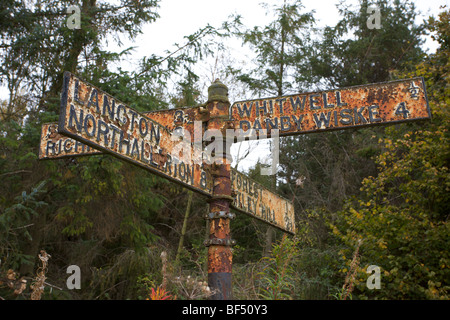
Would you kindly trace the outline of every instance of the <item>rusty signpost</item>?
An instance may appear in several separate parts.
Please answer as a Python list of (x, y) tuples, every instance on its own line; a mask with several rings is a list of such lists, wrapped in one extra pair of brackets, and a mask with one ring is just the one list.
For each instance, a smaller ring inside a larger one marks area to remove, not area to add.
[[(195, 144), (181, 142), (179, 137), (165, 127), (122, 103), (106, 93), (74, 76), (73, 74), (66, 72), (64, 76), (58, 131), (64, 135), (72, 138), (100, 151), (110, 154), (121, 159), (139, 166), (151, 172), (204, 195), (212, 195), (212, 182), (208, 172), (203, 170), (201, 147), (196, 148)], [(173, 151), (179, 149), (177, 153)]]
[[(295, 234), (294, 214), (294, 210), (292, 202), (276, 194), (252, 179), (231, 167), (231, 193), (234, 201), (231, 204), (231, 208), (237, 211), (249, 215), (275, 227), (283, 231), (291, 234)], [(43, 160), (103, 154), (103, 153), (78, 141), (58, 133), (58, 123), (47, 123), (42, 126), (41, 137), (39, 151), (39, 159)], [(145, 113), (143, 114), (153, 116), (153, 113)], [(206, 171), (203, 166), (202, 170)]]
[[(205, 217), (210, 220), (210, 235), (205, 244), (208, 248), (208, 277), (215, 299), (229, 299), (231, 295), (231, 268), (232, 262), (231, 245), (235, 243), (231, 238), (229, 220), (235, 216), (230, 212), (230, 208), (253, 216), (291, 234), (295, 233), (294, 214), (292, 203), (278, 196), (231, 168), (229, 145), (226, 140), (226, 130), (230, 128), (228, 118), (229, 106), (227, 88), (222, 84), (216, 83), (210, 87), (209, 100), (205, 105), (198, 108), (187, 108), (141, 113), (137, 112), (101, 90), (69, 73), (65, 73), (59, 124), (47, 124), (43, 126), (41, 137), (40, 159), (51, 159), (67, 156), (107, 153), (134, 164), (208, 197), (210, 205), (210, 211)], [(223, 144), (222, 154), (213, 151), (215, 162), (205, 164), (202, 158), (202, 147), (203, 129), (221, 132), (221, 137), (215, 137), (215, 142)], [(184, 156), (173, 152), (179, 142), (175, 137), (175, 131), (180, 128), (185, 131), (181, 132), (191, 138), (180, 152), (189, 152), (190, 156), (187, 161)], [(232, 193), (231, 171), (236, 179)], [(196, 126), (194, 121), (200, 121), (200, 125)], [(206, 122), (207, 126), (203, 128), (202, 122)], [(197, 147), (200, 141), (200, 153)]]
[(207, 130), (218, 130), (221, 134), (216, 137), (218, 145), (222, 145), (222, 154), (215, 154), (218, 160), (210, 165), (213, 182), (213, 193), (211, 199), (209, 199), (209, 239), (204, 242), (208, 249), (208, 282), (213, 291), (213, 299), (224, 300), (231, 299), (232, 295), (231, 274), (232, 276), (232, 253), (231, 246), (235, 243), (231, 238), (230, 220), (234, 217), (230, 211), (230, 206), (233, 200), (231, 196), (231, 163), (228, 158), (230, 155), (225, 137), (226, 130), (230, 128), (228, 120), (229, 105), (227, 87), (217, 81), (208, 88), (208, 100), (206, 105), (206, 109), (208, 114)]
[(231, 116), (235, 126), (245, 131), (252, 129), (258, 130), (265, 129), (269, 132), (273, 129), (279, 129), (279, 136), (288, 136), (313, 132), (363, 127), (367, 126), (391, 124), (401, 122), (427, 119), (431, 117), (426, 94), (424, 81), (421, 77), (375, 84), (355, 86), (346, 88), (279, 97), (243, 101), (234, 103), (231, 108)]
[(43, 124), (41, 132), (41, 137), (39, 149), (39, 159), (55, 159), (59, 158), (79, 156), (84, 155), (90, 155), (101, 154), (101, 152), (86, 145), (78, 141), (67, 137), (58, 132), (58, 123), (47, 123)]
[(290, 234), (295, 234), (294, 211), (294, 207), (292, 202), (280, 196), (236, 170), (231, 168), (231, 183), (233, 198), (232, 208), (239, 211), (247, 214), (270, 225)]
[[(231, 299), (232, 254), (231, 247), (234, 243), (231, 237), (230, 221), (234, 216), (230, 209), (247, 214), (291, 234), (295, 234), (294, 208), (292, 203), (267, 189), (231, 167), (230, 145), (226, 138), (228, 130), (236, 128), (249, 139), (270, 137), (272, 130), (278, 129), (280, 137), (329, 130), (336, 130), (427, 119), (431, 117), (423, 78), (417, 78), (303, 94), (237, 102), (230, 106), (227, 87), (217, 80), (208, 89), (208, 101), (203, 106), (141, 113), (135, 111), (101, 90), (66, 72), (64, 78), (59, 124), (45, 124), (42, 129), (39, 159), (54, 159), (73, 156), (107, 153), (138, 166), (206, 196), (209, 203), (209, 213), (204, 216), (209, 220), (209, 238), (204, 242), (208, 249), (208, 283), (214, 293), (212, 299)], [(208, 143), (203, 141), (203, 133), (208, 130), (219, 133)], [(214, 161), (205, 162), (204, 151), (214, 145), (212, 154)], [(180, 138), (187, 139), (180, 149)]]

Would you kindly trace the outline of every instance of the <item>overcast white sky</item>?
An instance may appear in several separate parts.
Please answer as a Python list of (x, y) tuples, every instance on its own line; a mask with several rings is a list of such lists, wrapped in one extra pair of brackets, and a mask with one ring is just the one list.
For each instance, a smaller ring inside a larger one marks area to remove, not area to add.
[[(165, 50), (172, 50), (174, 43), (184, 44), (183, 37), (191, 34), (208, 24), (218, 28), (232, 14), (237, 13), (243, 17), (243, 23), (247, 26), (264, 25), (271, 20), (266, 15), (266, 10), (259, 4), (266, 3), (270, 6), (280, 4), (284, 0), (188, 0), (162, 0), (158, 11), (160, 16), (156, 22), (149, 24), (143, 28), (144, 34), (139, 36), (137, 42), (126, 44), (138, 46), (135, 56), (143, 56), (153, 53), (163, 55)], [(340, 19), (336, 6), (339, 0), (303, 0), (306, 12), (314, 10), (318, 28), (328, 25), (333, 25)], [(422, 14), (419, 19), (425, 19), (431, 14), (437, 14), (441, 5), (450, 4), (450, 0), (416, 0), (415, 5)], [(358, 0), (348, 0), (344, 3), (357, 4)], [(429, 42), (429, 44), (432, 49), (436, 46)]]

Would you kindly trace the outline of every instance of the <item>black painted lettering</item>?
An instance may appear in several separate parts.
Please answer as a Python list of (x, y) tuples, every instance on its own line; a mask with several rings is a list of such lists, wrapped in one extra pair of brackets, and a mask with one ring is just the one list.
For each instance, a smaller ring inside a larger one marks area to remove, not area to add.
[[(98, 121), (97, 141), (98, 142), (100, 141), (100, 137), (103, 133), (103, 143), (106, 147), (107, 145), (107, 136), (109, 132), (109, 128), (106, 122), (105, 122), (100, 119)], [(104, 128), (101, 127), (103, 126)]]
[(110, 145), (113, 150), (115, 148), (116, 134), (116, 133), (120, 133), (123, 131), (121, 130), (115, 126), (111, 124), (110, 123), (110, 127), (112, 130), (113, 131), (111, 139), (111, 145)]
[(241, 120), (240, 123), (240, 129), (244, 131), (247, 131), (251, 129), (251, 125), (249, 121), (245, 120)]
[(152, 122), (151, 125), (151, 132), (150, 141), (156, 141), (156, 145), (159, 145), (161, 136), (160, 133), (160, 126)]
[(176, 110), (174, 114), (174, 123), (183, 123), (183, 111), (181, 110)]
[(328, 98), (327, 93), (323, 93), (323, 100), (324, 108), (334, 108), (334, 105), (332, 104), (328, 104)]
[(279, 98), (275, 100), (279, 105), (280, 116), (281, 115), (284, 113), (283, 107), (283, 104), (286, 100), (286, 98)]
[(303, 120), (304, 115), (302, 115), (304, 114), (300, 115), (297, 119), (295, 115), (292, 115), (292, 119), (293, 119), (296, 125), (297, 129), (297, 130), (301, 130), (302, 129), (301, 127), (301, 123)]
[[(119, 104), (117, 108), (117, 111), (116, 116), (120, 123), (125, 124), (127, 123), (126, 111), (125, 106), (124, 106), (121, 104)], [(123, 111), (124, 115), (122, 119), (120, 119), (119, 115), (121, 110)]]
[(82, 108), (80, 111), (80, 115), (78, 121), (77, 119), (76, 110), (75, 112), (75, 108), (71, 103), (70, 107), (69, 118), (68, 126), (69, 128), (73, 128), (74, 127), (72, 119), (73, 120), (74, 118), (75, 122), (76, 130), (79, 132), (81, 132), (82, 128), (83, 118), (84, 118), (83, 113), (84, 113)]
[(192, 186), (194, 183), (194, 165), (186, 165), (186, 182), (191, 184)]
[(309, 94), (310, 109), (313, 110), (317, 110), (321, 108), (321, 106), (319, 105), (315, 105), (315, 103), (319, 103), (320, 102), (316, 99), (321, 95), (317, 94), (311, 94), (310, 96)]
[(250, 196), (247, 196), (247, 205), (248, 211), (252, 213), (254, 212), (253, 209), (252, 200)]
[(85, 151), (85, 145), (80, 142), (76, 140), (75, 141), (75, 152), (78, 152), (78, 148), (80, 145), (82, 150), (80, 151), (83, 152)]
[(276, 117), (272, 119), (268, 118), (266, 118), (266, 128), (267, 130), (272, 129), (278, 129), (278, 118)]
[(108, 95), (105, 94), (103, 97), (103, 106), (102, 115), (105, 116), (107, 111), (108, 114), (110, 119), (112, 120), (114, 119), (115, 111), (115, 101), (113, 98), (110, 105)]
[[(149, 145), (150, 149), (149, 153), (150, 159), (150, 164), (155, 167), (159, 167), (159, 164), (158, 163), (153, 161), (153, 148), (152, 146), (148, 144), (146, 145)], [(159, 153), (162, 154), (162, 152), (160, 149)], [(171, 155), (168, 155), (168, 159), (170, 156)]]
[(342, 109), (340, 112), (340, 118), (341, 116), (340, 123), (344, 125), (353, 124), (352, 110), (350, 109)]
[(119, 139), (119, 153), (122, 153), (122, 148), (123, 144), (126, 144), (127, 148), (126, 155), (129, 155), (130, 147), (130, 141), (125, 139), (124, 138), (125, 134), (121, 129)]
[(356, 106), (354, 109), (354, 114), (355, 124), (359, 124), (361, 119), (361, 123), (363, 124), (367, 123), (367, 121), (364, 117), (362, 113), (364, 111), (365, 107), (361, 107), (358, 111), (358, 109)]
[(271, 114), (273, 114), (273, 102), (272, 100), (268, 100), (269, 107), (269, 111), (267, 111)]
[(49, 156), (49, 150), (51, 150), (52, 154), (55, 155), (56, 153), (56, 149), (55, 151), (56, 144), (51, 141), (47, 141), (46, 150), (46, 156)]
[[(263, 111), (263, 115), (266, 115), (267, 113), (267, 109), (266, 102), (265, 100), (261, 102), (263, 103), (259, 103), (257, 102), (259, 101), (255, 101), (256, 116), (259, 117), (257, 116), (261, 115), (261, 110)], [(262, 104), (262, 106), (260, 105)]]
[(200, 185), (204, 190), (207, 186), (207, 179), (206, 172), (202, 171), (201, 174)]
[(337, 105), (339, 107), (345, 106), (348, 104), (344, 102), (343, 103), (341, 99), (341, 95), (340, 91), (336, 91), (335, 93)]
[(181, 162), (178, 166), (179, 175), (182, 180), (184, 180), (186, 176), (186, 166), (184, 162)]
[(371, 123), (380, 122), (383, 120), (380, 118), (376, 118), (377, 115), (379, 115), (378, 109), (378, 105), (373, 105), (368, 107), (369, 113), (369, 119)]
[(244, 117), (244, 112), (245, 112), (247, 117), (250, 117), (253, 105), (251, 102), (249, 107), (247, 102), (242, 104), (242, 110), (241, 108), (241, 104), (237, 104), (236, 106), (237, 106), (240, 117)]
[(131, 157), (135, 157), (136, 156), (139, 160), (140, 156), (140, 153), (138, 144), (138, 140), (137, 139), (133, 139), (133, 141), (131, 151)]
[(132, 111), (130, 108), (129, 113), (131, 113), (132, 116), (131, 121), (131, 131), (135, 130), (134, 129), (135, 117), (139, 114), (137, 113), (133, 110)]
[(169, 173), (170, 176), (172, 173), (171, 165), (172, 163), (172, 159), (170, 155), (168, 153), (167, 157), (166, 164), (165, 162), (164, 172)]
[(176, 179), (178, 170), (177, 163), (178, 165), (178, 159), (175, 158), (173, 162), (174, 164), (174, 176)]
[(95, 111), (98, 113), (100, 113), (99, 105), (98, 100), (98, 93), (97, 89), (94, 88), (91, 92), (91, 94), (87, 107), (88, 109), (92, 107), (95, 107)]
[(253, 129), (260, 130), (262, 129), (261, 123), (260, 122), (258, 118), (257, 119), (256, 118), (253, 126)]
[(247, 182), (248, 182), (246, 178), (243, 179), (243, 183), (242, 187), (243, 186), (242, 190), (247, 193), (248, 193)]
[(253, 185), (254, 185), (249, 179), (248, 188), (249, 189), (248, 194), (251, 196), (253, 196)]
[(87, 114), (84, 120), (84, 130), (89, 137), (93, 137), (95, 136), (96, 126), (96, 122), (94, 116), (90, 114)]
[(290, 117), (286, 116), (282, 116), (280, 119), (280, 126), (281, 126), (280, 130), (283, 131), (287, 131), (291, 129)]
[[(148, 143), (147, 143), (143, 140), (141, 140), (141, 146), (140, 161), (145, 163), (148, 164), (149, 162), (148, 157), (148, 153), (146, 149), (150, 148), (149, 147)], [(146, 157), (147, 155), (147, 159)]]
[[(147, 135), (148, 131), (148, 121), (143, 117), (141, 117), (139, 121), (139, 130), (141, 137), (145, 137)], [(144, 129), (146, 130), (143, 130)]]
[(79, 95), (79, 80), (75, 80), (74, 93), (74, 101), (82, 105), (83, 105), (83, 102), (80, 100)]
[(314, 118), (317, 128), (321, 129), (328, 128), (330, 124), (331, 114), (332, 114), (330, 110), (328, 113), (321, 112), (319, 117), (317, 114), (313, 114)]
[(64, 142), (63, 146), (64, 152), (68, 153), (72, 151), (73, 145), (73, 140), (71, 139), (66, 139)]
[(297, 96), (294, 102), (294, 97), (290, 97), (290, 102), (294, 112), (295, 114), (300, 107), (300, 111), (303, 111), (305, 107), (305, 104), (307, 96), (306, 95), (301, 97), (302, 99), (302, 101), (300, 101), (300, 97)]

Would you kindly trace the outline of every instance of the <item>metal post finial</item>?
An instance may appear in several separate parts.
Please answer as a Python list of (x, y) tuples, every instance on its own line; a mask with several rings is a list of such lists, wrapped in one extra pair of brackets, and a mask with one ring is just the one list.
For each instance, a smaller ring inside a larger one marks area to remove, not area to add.
[(225, 85), (217, 78), (209, 87), (208, 90), (208, 101), (211, 101), (216, 100), (214, 101), (228, 102), (228, 87)]

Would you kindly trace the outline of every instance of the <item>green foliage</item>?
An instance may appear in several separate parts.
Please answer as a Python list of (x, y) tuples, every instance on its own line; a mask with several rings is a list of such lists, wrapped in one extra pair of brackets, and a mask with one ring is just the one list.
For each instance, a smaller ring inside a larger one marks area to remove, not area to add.
[(356, 238), (365, 239), (361, 249), (361, 259), (366, 264), (374, 264), (383, 268), (382, 289), (375, 292), (368, 292), (361, 284), (357, 293), (359, 298), (404, 299), (448, 299), (449, 287), (447, 281), (450, 275), (449, 261), (450, 229), (448, 223), (450, 181), (448, 169), (450, 161), (449, 140), (448, 85), (449, 79), (439, 75), (448, 73), (448, 60), (449, 50), (444, 39), (448, 39), (448, 22), (448, 11), (444, 11), (440, 16), (440, 22), (430, 18), (430, 29), (437, 31), (437, 37), (443, 40), (436, 54), (430, 56), (429, 60), (418, 65), (416, 72), (426, 77), (431, 109), (435, 118), (430, 123), (419, 126), (404, 126), (386, 129), (384, 138), (379, 141), (384, 151), (375, 158), (378, 169), (378, 175), (364, 179), (360, 197), (347, 201), (342, 215), (342, 219), (333, 224), (333, 231), (346, 245)]
[(243, 44), (249, 44), (251, 48), (255, 53), (256, 57), (255, 61), (256, 67), (245, 74), (241, 69), (236, 77), (248, 86), (253, 93), (266, 95), (268, 94), (281, 96), (285, 92), (293, 88), (293, 83), (299, 83), (311, 81), (308, 77), (310, 73), (308, 60), (310, 56), (311, 31), (314, 20), (312, 13), (303, 13), (304, 6), (300, 0), (286, 1), (281, 5), (277, 5), (273, 7), (270, 13), (274, 15), (274, 20), (264, 27), (257, 26), (252, 29), (241, 31), (238, 24), (237, 36), (243, 39)]
[(44, 189), (46, 182), (44, 181), (34, 188), (28, 195), (26, 191), (22, 191), (21, 195), (16, 197), (14, 204), (4, 210), (0, 216), (0, 230), (2, 235), (0, 238), (0, 255), (2, 263), (16, 270), (23, 264), (30, 264), (34, 257), (24, 254), (20, 244), (23, 244), (23, 239), (33, 240), (28, 228), (32, 225), (32, 217), (39, 215), (39, 209), (49, 204), (39, 199), (47, 191)]
[(295, 273), (292, 263), (298, 254), (298, 244), (297, 240), (283, 235), (283, 239), (277, 244), (273, 245), (271, 256), (263, 258), (264, 263), (264, 267), (260, 274), (261, 280), (260, 296), (264, 299), (273, 300), (281, 300), (292, 299), (292, 292), (295, 290), (294, 285)]
[[(318, 73), (329, 86), (336, 87), (347, 86), (386, 81), (390, 78), (390, 73), (394, 70), (412, 69), (424, 57), (421, 47), (422, 41), (421, 37), (424, 33), (424, 26), (415, 24), (417, 13), (414, 3), (410, 0), (402, 1), (378, 0), (379, 1), (360, 0), (356, 8), (341, 1), (338, 7), (342, 19), (334, 27), (328, 26), (324, 30), (323, 39), (316, 54), (313, 59), (313, 70)], [(373, 4), (377, 6), (382, 14), (380, 29), (369, 29), (366, 24), (370, 14), (366, 9)]]

